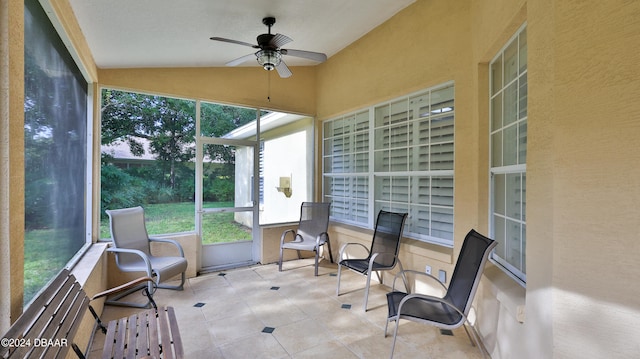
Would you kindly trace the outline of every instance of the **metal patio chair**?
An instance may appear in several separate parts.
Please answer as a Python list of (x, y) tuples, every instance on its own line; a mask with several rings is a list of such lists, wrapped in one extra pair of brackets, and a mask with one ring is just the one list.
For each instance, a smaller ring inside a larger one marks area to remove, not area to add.
[[(145, 272), (148, 277), (154, 278), (154, 283), (147, 283), (149, 292), (153, 293), (156, 288), (161, 288), (177, 290), (182, 290), (185, 280), (185, 274), (188, 263), (184, 256), (184, 251), (178, 242), (174, 240), (149, 237), (145, 226), (144, 209), (139, 207), (111, 210), (105, 210), (110, 219), (110, 228), (113, 246), (107, 250), (115, 254), (116, 264), (122, 272)], [(150, 249), (150, 242), (160, 242), (171, 243), (177, 248), (178, 256), (154, 256)], [(119, 302), (121, 298), (131, 293), (126, 292), (106, 302), (108, 304), (140, 307), (139, 304)], [(181, 284), (174, 286), (160, 283), (181, 274)], [(131, 292), (138, 289), (134, 288)]]
[[(282, 271), (283, 253), (283, 249), (296, 250), (298, 254), (298, 258), (301, 258), (300, 251), (315, 251), (315, 276), (318, 276), (319, 249), (325, 244), (327, 244), (331, 263), (333, 263), (333, 259), (329, 237), (327, 232), (329, 221), (330, 207), (331, 203), (325, 202), (303, 202), (301, 205), (301, 211), (299, 225), (297, 230), (290, 229), (283, 232), (281, 237), (279, 261), (279, 271)], [(291, 234), (293, 238), (291, 241), (286, 241), (287, 234)]]
[[(497, 244), (497, 242), (486, 237), (472, 229), (466, 236), (454, 269), (448, 288), (435, 277), (424, 272), (407, 270), (397, 274), (393, 281), (392, 292), (387, 294), (388, 316), (385, 326), (385, 338), (387, 334), (387, 327), (390, 321), (396, 321), (391, 352), (391, 359), (393, 356), (400, 318), (433, 326), (441, 329), (450, 330), (463, 326), (472, 344), (477, 345), (484, 358), (485, 354), (472, 327), (471, 334), (465, 325), (468, 321), (468, 315), (488, 257)], [(413, 293), (407, 293), (395, 290), (395, 279), (409, 272), (419, 275), (423, 275), (436, 281), (446, 290), (446, 294), (442, 297)]]
[[(343, 266), (367, 277), (363, 307), (366, 312), (371, 278), (372, 273), (375, 272), (381, 284), (383, 282), (379, 272), (393, 269), (398, 264), (402, 272), (403, 268), (398, 256), (404, 223), (408, 213), (397, 213), (381, 210), (378, 214), (374, 233), (370, 249), (368, 249), (360, 243), (345, 243), (341, 248), (339, 254), (336, 295), (340, 296), (340, 285), (341, 271)], [(353, 245), (357, 245), (367, 250), (368, 255), (364, 258), (345, 258), (347, 248)]]

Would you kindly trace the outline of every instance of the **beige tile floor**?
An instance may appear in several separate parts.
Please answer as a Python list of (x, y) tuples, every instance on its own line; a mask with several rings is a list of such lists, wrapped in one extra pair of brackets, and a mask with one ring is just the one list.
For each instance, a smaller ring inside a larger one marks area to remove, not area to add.
[[(365, 313), (362, 308), (365, 282), (365, 277), (348, 270), (342, 271), (341, 296), (335, 296), (337, 265), (322, 260), (319, 276), (314, 278), (313, 260), (304, 259), (283, 263), (283, 272), (279, 272), (276, 264), (260, 265), (205, 274), (188, 280), (183, 291), (159, 289), (153, 297), (159, 305), (169, 305), (175, 307), (185, 351), (185, 359), (212, 358), (389, 358), (394, 323), (390, 323), (389, 336), (384, 337), (384, 329), (387, 313), (385, 294), (390, 288), (373, 282), (369, 298), (369, 310)], [(436, 328), (401, 320), (394, 358), (482, 358), (479, 350), (471, 345), (463, 327), (453, 331), (453, 336), (443, 335)], [(139, 310), (130, 308), (106, 306), (102, 317), (107, 320), (126, 316)], [(98, 358), (104, 339), (102, 332), (97, 332), (88, 358)], [(271, 333), (262, 332), (266, 327), (275, 328)], [(346, 304), (352, 308), (342, 308)]]

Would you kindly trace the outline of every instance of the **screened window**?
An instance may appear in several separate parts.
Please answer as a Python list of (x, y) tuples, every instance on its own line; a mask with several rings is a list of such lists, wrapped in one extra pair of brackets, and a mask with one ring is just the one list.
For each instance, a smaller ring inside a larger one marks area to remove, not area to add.
[(332, 216), (335, 220), (372, 226), (376, 214), (381, 210), (409, 213), (404, 232), (406, 236), (448, 246), (453, 246), (454, 146), (454, 85), (450, 83), (325, 122), (323, 155), (324, 163), (324, 199), (332, 202)]
[(90, 240), (90, 232), (86, 225), (86, 208), (90, 203), (85, 196), (91, 192), (87, 185), (88, 143), (87, 139), (88, 119), (88, 85), (38, 1), (26, 0), (25, 5), (25, 101), (24, 105), (25, 117), (25, 221), (24, 256), (24, 302), (28, 303), (41, 288), (64, 267), (69, 264), (72, 259)]
[(490, 158), (491, 192), (491, 217), (490, 221), (492, 235), (499, 243), (491, 258), (511, 274), (524, 283), (526, 279), (526, 148), (527, 138), (527, 52), (526, 29), (524, 25), (490, 64), (490, 144), (491, 154)]

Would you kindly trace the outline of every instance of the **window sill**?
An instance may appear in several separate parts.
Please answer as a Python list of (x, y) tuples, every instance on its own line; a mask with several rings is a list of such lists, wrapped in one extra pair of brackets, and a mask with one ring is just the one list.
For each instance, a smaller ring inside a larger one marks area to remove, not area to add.
[(509, 313), (520, 323), (524, 323), (525, 319), (525, 307), (526, 289), (496, 266), (490, 263), (488, 263), (484, 271), (484, 278), (487, 282), (488, 288), (498, 300), (503, 308)]

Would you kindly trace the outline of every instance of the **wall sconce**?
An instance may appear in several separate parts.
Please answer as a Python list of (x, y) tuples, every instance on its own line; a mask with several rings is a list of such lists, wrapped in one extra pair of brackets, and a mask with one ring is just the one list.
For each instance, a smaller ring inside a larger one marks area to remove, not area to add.
[(291, 185), (291, 177), (280, 177), (279, 182), (280, 186), (276, 188), (278, 192), (284, 193), (284, 195), (288, 198), (290, 198), (292, 194)]

